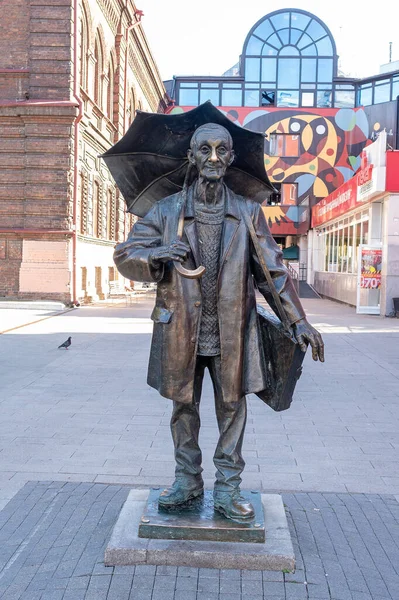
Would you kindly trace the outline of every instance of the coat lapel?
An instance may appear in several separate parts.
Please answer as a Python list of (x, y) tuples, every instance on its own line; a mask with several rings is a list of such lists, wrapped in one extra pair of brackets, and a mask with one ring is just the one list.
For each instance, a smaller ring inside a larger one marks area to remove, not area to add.
[(223, 229), (221, 247), (221, 251), (219, 267), (219, 271), (221, 270), (224, 264), (226, 257), (236, 233), (239, 226), (239, 221), (234, 219), (227, 215), (225, 218)]
[(237, 230), (240, 224), (241, 216), (238, 204), (239, 201), (233, 192), (225, 186), (226, 200), (226, 206), (225, 217), (222, 235), (220, 260), (219, 267), (219, 272), (221, 271), (234, 238), (237, 232)]
[(191, 248), (195, 263), (196, 267), (200, 265), (200, 259), (198, 243), (198, 238), (196, 230), (195, 221), (191, 220), (186, 222), (184, 228), (184, 232), (187, 238), (189, 244)]

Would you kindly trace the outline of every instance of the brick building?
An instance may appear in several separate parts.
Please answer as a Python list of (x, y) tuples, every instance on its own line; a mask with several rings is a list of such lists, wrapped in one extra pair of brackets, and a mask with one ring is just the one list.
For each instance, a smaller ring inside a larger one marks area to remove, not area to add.
[(114, 244), (124, 239), (131, 225), (131, 216), (125, 214), (124, 203), (107, 169), (99, 156), (124, 134), (138, 109), (155, 112), (165, 110), (165, 90), (140, 22), (141, 14), (130, 0), (3, 0), (0, 27), (0, 223), (0, 297), (27, 299), (54, 299), (66, 302), (103, 298), (107, 294), (110, 281), (117, 277), (112, 258)]

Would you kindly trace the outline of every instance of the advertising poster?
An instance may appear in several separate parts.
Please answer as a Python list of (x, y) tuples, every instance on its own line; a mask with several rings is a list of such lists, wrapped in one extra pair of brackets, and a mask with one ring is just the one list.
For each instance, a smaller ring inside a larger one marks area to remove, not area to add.
[(378, 248), (371, 248), (363, 247), (361, 250), (361, 268), (360, 287), (364, 289), (380, 289), (381, 285), (382, 254), (382, 249)]

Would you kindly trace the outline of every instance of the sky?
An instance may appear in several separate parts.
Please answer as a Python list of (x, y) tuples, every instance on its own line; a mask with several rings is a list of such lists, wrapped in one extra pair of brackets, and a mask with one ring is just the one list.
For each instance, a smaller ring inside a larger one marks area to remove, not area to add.
[(321, 19), (329, 28), (335, 40), (340, 58), (339, 65), (347, 76), (361, 77), (378, 74), (380, 65), (389, 61), (389, 42), (393, 41), (392, 60), (399, 60), (399, 47), (397, 3), (393, 0), (379, 0), (375, 3), (365, 3), (358, 0), (308, 0), (283, 2), (254, 0), (136, 0), (136, 7), (144, 11), (143, 26), (163, 80), (171, 79), (175, 75), (220, 75), (238, 62), (247, 33), (256, 22), (268, 13), (285, 8), (298, 8), (312, 13)]

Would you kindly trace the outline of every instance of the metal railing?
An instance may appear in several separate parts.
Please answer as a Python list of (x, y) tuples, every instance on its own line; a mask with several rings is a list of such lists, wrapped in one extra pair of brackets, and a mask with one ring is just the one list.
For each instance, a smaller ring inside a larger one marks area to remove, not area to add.
[(288, 265), (288, 270), (294, 284), (295, 290), (296, 288), (297, 293), (299, 293), (299, 276), (297, 271), (289, 264)]

